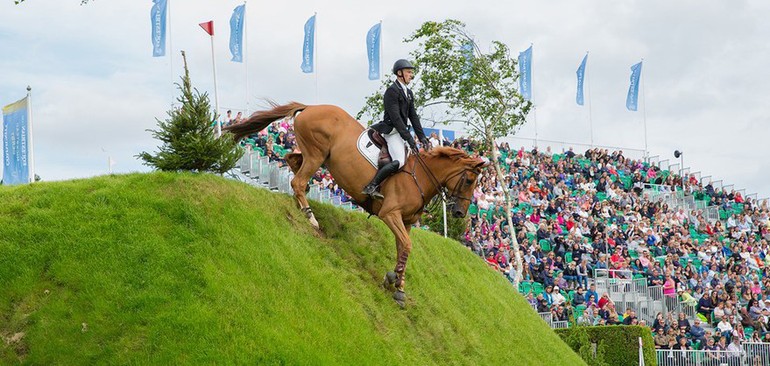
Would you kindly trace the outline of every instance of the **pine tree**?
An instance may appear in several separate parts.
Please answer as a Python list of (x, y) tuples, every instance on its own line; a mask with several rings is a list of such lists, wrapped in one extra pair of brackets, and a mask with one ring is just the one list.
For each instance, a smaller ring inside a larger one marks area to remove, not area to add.
[(218, 120), (218, 115), (211, 111), (208, 93), (201, 93), (192, 87), (184, 51), (181, 52), (184, 63), (184, 74), (181, 85), (176, 84), (182, 95), (177, 99), (182, 105), (178, 108), (172, 108), (168, 113), (169, 118), (164, 121), (157, 119), (158, 130), (147, 130), (161, 142), (158, 153), (153, 155), (147, 152), (140, 153), (137, 157), (143, 160), (144, 164), (163, 171), (180, 171), (211, 172), (221, 174), (231, 170), (244, 152), (234, 141), (231, 134), (225, 134), (217, 138), (211, 122)]

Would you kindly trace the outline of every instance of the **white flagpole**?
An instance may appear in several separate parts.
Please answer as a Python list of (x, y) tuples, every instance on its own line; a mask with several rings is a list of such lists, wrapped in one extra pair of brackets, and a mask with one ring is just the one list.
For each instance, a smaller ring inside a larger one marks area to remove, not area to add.
[(317, 44), (318, 23), (317, 12), (314, 12), (314, 29), (313, 34), (314, 32), (313, 52), (314, 62), (315, 84), (316, 100), (316, 104), (319, 104), (318, 78), (318, 42)]
[(171, 34), (171, 0), (168, 0), (167, 5), (167, 22), (166, 35), (168, 39), (169, 47), (168, 53), (169, 55), (170, 75), (171, 83), (171, 105), (172, 110), (176, 101), (174, 96), (175, 92), (175, 86), (174, 84), (175, 78), (173, 70), (173, 50)]
[[(539, 147), (538, 146), (538, 133), (537, 112), (537, 108), (535, 104), (534, 91), (533, 83), (532, 78), (534, 73), (533, 70), (533, 66), (534, 62), (532, 62), (532, 56), (530, 62), (530, 81), (529, 79), (530, 87), (530, 93), (531, 101), (533, 105), (533, 110), (535, 129), (535, 148)], [(533, 43), (531, 43), (529, 47), (533, 48)]]
[(27, 114), (29, 130), (28, 133), (29, 142), (28, 151), (29, 153), (28, 178), (31, 183), (35, 182), (35, 172), (33, 134), (34, 136), (33, 129), (32, 108), (31, 97), (31, 86), (27, 86)]
[(645, 151), (644, 156), (646, 160), (649, 155), (648, 146), (647, 124), (646, 117), (646, 107), (645, 88), (643, 68), (643, 63), (644, 59), (642, 57), (641, 62), (642, 71), (640, 69), (641, 77), (642, 94), (643, 110), (643, 114), (644, 136), (644, 149)]
[(112, 161), (111, 156), (108, 155), (108, 174), (112, 175)]
[(247, 15), (248, 9), (246, 1), (244, 1), (243, 30), (243, 34), (244, 40), (242, 50), (241, 50), (244, 61), (245, 67), (246, 101), (246, 112), (244, 116), (243, 115), (244, 119), (248, 117), (250, 113), (249, 96), (249, 78), (248, 55), (247, 49), (248, 41), (248, 26)]
[(216, 124), (215, 132), (217, 137), (221, 137), (221, 126), (219, 118), (219, 103), (217, 83), (217, 77), (215, 57), (213, 28), (214, 26), (212, 21), (212, 33), (210, 36), (211, 41), (212, 59), (213, 70), (214, 80), (215, 108), (215, 114), (217, 117), (215, 122)]
[(382, 20), (379, 21), (380, 25), (379, 44), (379, 64), (380, 80), (384, 77), (382, 63), (383, 57), (383, 37)]
[[(594, 145), (594, 138), (593, 131), (592, 116), (591, 93), (590, 82), (588, 77), (586, 76), (590, 73), (588, 73), (588, 65), (586, 62), (586, 69), (584, 70), (586, 74), (585, 80), (588, 91), (588, 104), (589, 118), (590, 134), (590, 138), (591, 146), (593, 149)], [(589, 53), (587, 50), (586, 55), (586, 57)]]

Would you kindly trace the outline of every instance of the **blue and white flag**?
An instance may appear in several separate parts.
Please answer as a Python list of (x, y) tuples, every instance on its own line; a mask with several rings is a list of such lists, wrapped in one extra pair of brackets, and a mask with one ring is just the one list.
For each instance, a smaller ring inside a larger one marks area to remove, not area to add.
[(526, 51), (520, 52), (518, 60), (520, 73), (519, 78), (519, 91), (522, 96), (527, 100), (531, 100), (532, 94), (532, 80), (531, 76), (532, 56), (532, 45)]
[(577, 88), (576, 103), (581, 106), (584, 105), (584, 80), (585, 70), (588, 54), (586, 54), (583, 59), (576, 73), (577, 75)]
[(3, 151), (4, 155), (3, 164), (3, 184), (7, 185), (22, 184), (29, 183), (29, 127), (28, 98), (25, 98), (3, 108)]
[(642, 61), (632, 66), (631, 69), (630, 84), (627, 97), (626, 104), (627, 109), (631, 111), (637, 111), (638, 105), (638, 98), (639, 82), (642, 69)]
[(303, 73), (312, 73), (314, 70), (314, 40), (315, 26), (316, 14), (307, 20), (304, 27), (304, 37), (302, 59), (301, 70), (302, 68)]
[(368, 60), (369, 64), (368, 75), (368, 80), (376, 80), (380, 79), (380, 46), (381, 22), (371, 27), (367, 34), (366, 41)]
[(167, 9), (167, 0), (153, 0), (154, 5), (152, 6), (151, 13), (152, 35), (153, 53), (153, 57), (158, 57), (165, 56), (166, 46), (166, 29), (167, 21), (166, 23)]
[(243, 62), (243, 46), (244, 26), (245, 4), (236, 6), (231, 17), (230, 22), (231, 33), (230, 34), (230, 51), (232, 55), (231, 61), (238, 62)]

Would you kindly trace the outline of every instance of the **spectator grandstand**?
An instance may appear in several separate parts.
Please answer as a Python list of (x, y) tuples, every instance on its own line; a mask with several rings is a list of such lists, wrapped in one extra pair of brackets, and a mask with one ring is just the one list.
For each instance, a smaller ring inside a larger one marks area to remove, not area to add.
[[(770, 260), (768, 244), (768, 203), (682, 169), (673, 172), (659, 162), (625, 158), (623, 151), (592, 148), (580, 154), (570, 149), (563, 153), (554, 153), (549, 149), (511, 149), (509, 142), (498, 145), (505, 178), (501, 183), (490, 169), (481, 175), (469, 209), (469, 224), (461, 242), (513, 282), (512, 241), (506, 228), (503, 186), (507, 187), (514, 205), (512, 222), (523, 261), (523, 279), (518, 289), (545, 321), (554, 326), (622, 324), (648, 326), (654, 334), (656, 349), (686, 349), (727, 350), (735, 339), (758, 342), (770, 342)], [(268, 129), (243, 140), (250, 150), (283, 167), (285, 153), (296, 151), (291, 120), (274, 122)], [(326, 190), (340, 202), (350, 202), (350, 197), (336, 185), (328, 172), (322, 169), (312, 178), (312, 183)], [(483, 156), (472, 141), (456, 140), (451, 145), (466, 150), (470, 155)]]

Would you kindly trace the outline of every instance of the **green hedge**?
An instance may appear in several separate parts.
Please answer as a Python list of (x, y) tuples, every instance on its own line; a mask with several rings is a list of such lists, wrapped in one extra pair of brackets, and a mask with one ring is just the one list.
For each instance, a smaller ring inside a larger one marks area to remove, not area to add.
[[(638, 338), (641, 337), (644, 346), (643, 351), (646, 366), (657, 366), (657, 360), (652, 336), (649, 328), (638, 326), (598, 326), (596, 327), (575, 327), (567, 329), (557, 329), (556, 332), (576, 353), (580, 354), (589, 365), (598, 365), (605, 364), (615, 366), (638, 366)], [(592, 343), (597, 343), (597, 360), (586, 359), (585, 350), (581, 353), (580, 348), (586, 345), (586, 340), (582, 335), (583, 331), (587, 334), (588, 346)]]

